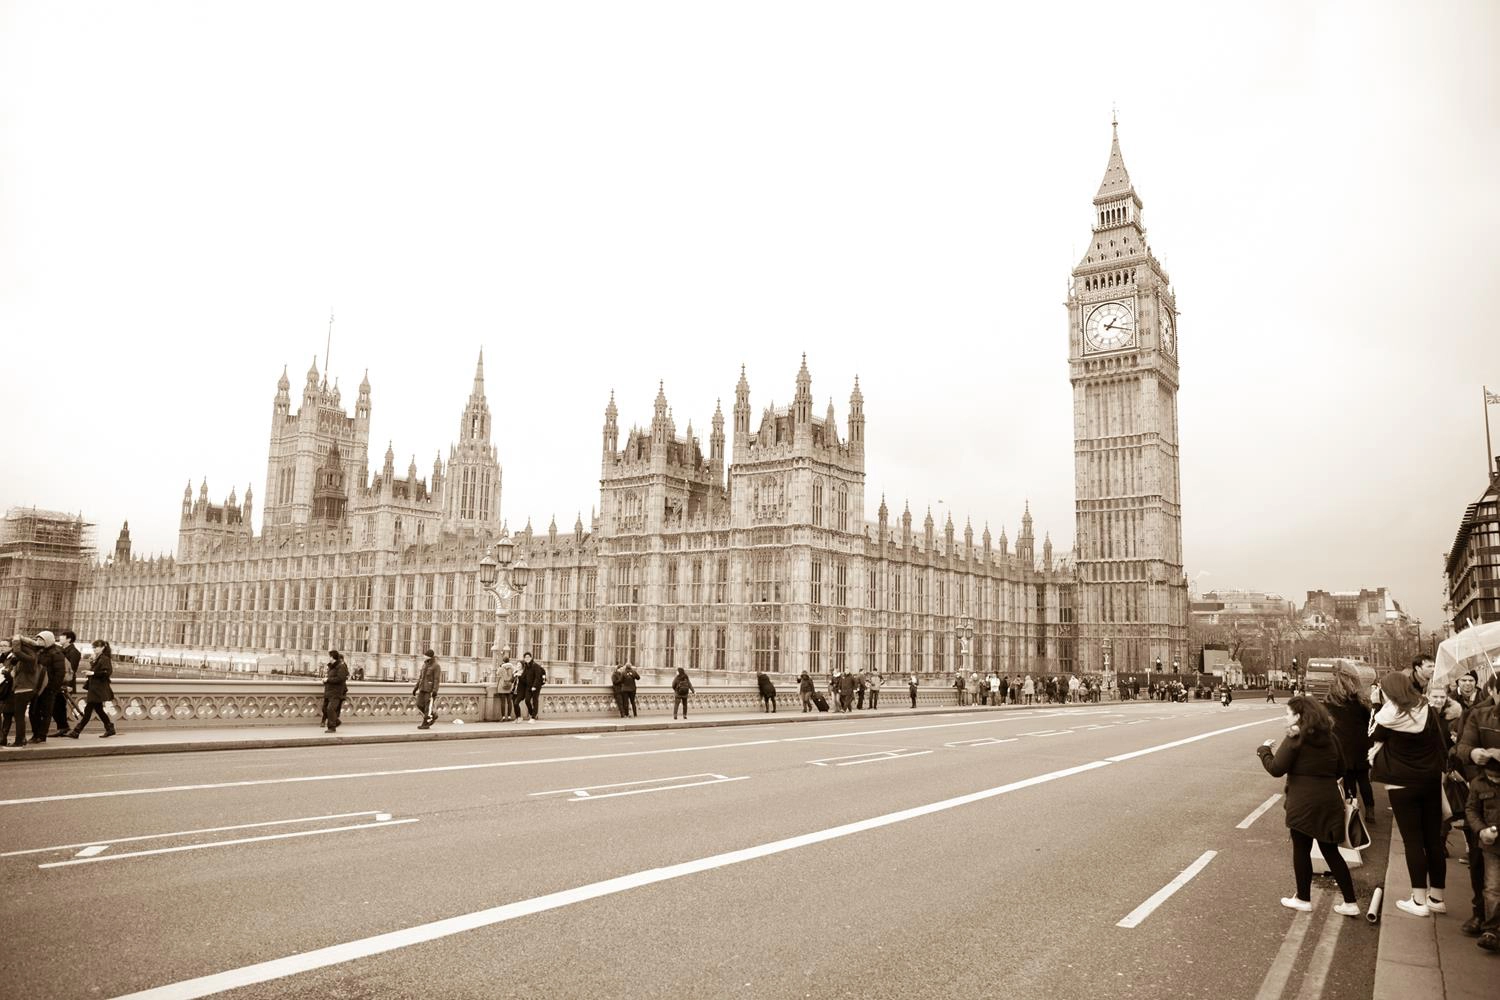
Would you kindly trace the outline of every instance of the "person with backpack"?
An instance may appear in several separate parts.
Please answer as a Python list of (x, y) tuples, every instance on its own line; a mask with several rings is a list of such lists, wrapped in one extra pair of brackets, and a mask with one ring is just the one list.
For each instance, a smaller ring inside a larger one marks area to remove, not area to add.
[(763, 669), (757, 672), (757, 686), (763, 705), (763, 712), (776, 713), (776, 689), (768, 674)]
[(423, 721), (416, 727), (423, 730), (430, 729), (437, 718), (436, 700), (441, 682), (441, 671), (432, 649), (426, 649), (425, 659), (412, 693), (417, 700), (417, 706), (422, 713)]
[(1430, 708), (1408, 672), (1391, 670), (1379, 679), (1383, 702), (1372, 720), (1371, 779), (1386, 784), (1394, 817), (1402, 835), (1408, 873), (1413, 888), (1410, 898), (1398, 900), (1396, 906), (1414, 917), (1446, 912), (1445, 894), (1446, 876), (1445, 828), (1442, 813), (1444, 792), (1442, 784), (1448, 749), (1437, 712)]
[(677, 673), (672, 682), (672, 688), (674, 692), (673, 720), (677, 720), (679, 707), (681, 708), (683, 720), (687, 719), (688, 697), (695, 690), (684, 668), (678, 666)]
[(628, 662), (623, 666), (621, 684), (621, 695), (627, 717), (638, 717), (637, 692), (637, 683), (640, 679), (640, 675), (632, 663)]
[(500, 722), (511, 722), (517, 719), (515, 696), (516, 676), (516, 669), (507, 650), (496, 673), (497, 696), (499, 700)]

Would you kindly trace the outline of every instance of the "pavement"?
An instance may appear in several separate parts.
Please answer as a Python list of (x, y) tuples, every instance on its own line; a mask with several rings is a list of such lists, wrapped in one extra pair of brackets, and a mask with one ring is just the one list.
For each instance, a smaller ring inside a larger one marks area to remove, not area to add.
[(1471, 916), (1471, 890), (1469, 868), (1457, 860), (1467, 852), (1463, 835), (1459, 829), (1450, 830), (1445, 899), (1449, 912), (1427, 918), (1412, 917), (1396, 908), (1396, 901), (1408, 896), (1413, 888), (1404, 863), (1404, 847), (1399, 829), (1391, 822), (1391, 843), (1385, 878), (1386, 895), (1383, 910), (1373, 1000), (1410, 1000), (1416, 996), (1447, 1000), (1493, 1000), (1500, 995), (1500, 956), (1477, 948), (1474, 939), (1463, 936), (1459, 926)]
[[(215, 727), (152, 726), (141, 728), (119, 723), (116, 737), (101, 739), (102, 728), (95, 722), (75, 740), (50, 736), (44, 743), (0, 750), (0, 764), (36, 756), (59, 758), (342, 745), (593, 734), (638, 731), (815, 722), (821, 713), (802, 713), (799, 704), (782, 711), (694, 712), (691, 717), (677, 720), (661, 714), (623, 720), (616, 717), (583, 718), (542, 716), (535, 722), (458, 722), (442, 718), (431, 730), (417, 730), (416, 715), (410, 722), (380, 723), (346, 720), (335, 735), (323, 733), (321, 723), (302, 723), (286, 725), (223, 725)], [(882, 718), (931, 715), (955, 712), (1025, 712), (1065, 707), (1056, 705), (1002, 706), (924, 706), (913, 709), (902, 704), (875, 710), (855, 710), (853, 718)]]
[[(1382, 929), (1331, 913), (1337, 893), (1319, 884), (1312, 915), (1281, 908), (1291, 880), (1277, 781), (1264, 774), (1253, 748), (1280, 730), (1281, 706), (1139, 703), (818, 717), (792, 725), (763, 717), (729, 728), (571, 732), (519, 726), (535, 738), (270, 747), (70, 761), (19, 752), (0, 773), (0, 876), (11, 909), (60, 961), (0, 948), (0, 978), (9, 996), (49, 997), (637, 997), (972, 998), (1023, 995), (1096, 1000), (1370, 998)], [(1355, 875), (1362, 903), (1387, 870), (1378, 842)]]

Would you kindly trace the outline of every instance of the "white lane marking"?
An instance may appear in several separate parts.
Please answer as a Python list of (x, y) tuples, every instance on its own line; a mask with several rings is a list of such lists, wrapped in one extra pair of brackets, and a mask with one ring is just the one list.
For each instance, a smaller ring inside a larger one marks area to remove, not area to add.
[(1320, 1000), (1334, 956), (1338, 937), (1345, 923), (1350, 919), (1334, 912), (1331, 905), (1326, 914), (1325, 922), (1304, 975), (1296, 1000)]
[[(714, 773), (702, 772), (696, 774), (560, 789), (528, 793), (533, 797), (567, 794), (574, 794), (574, 798), (567, 801), (586, 801), (722, 783), (748, 779), (749, 776), (730, 777)], [(599, 793), (598, 789), (628, 789), (632, 790)], [(686, 779), (709, 779), (690, 781)], [(678, 782), (675, 784), (664, 784), (667, 782)]]
[(155, 839), (160, 839), (254, 828), (376, 815), (376, 811), (361, 811), (348, 813), (313, 816), (282, 820), (197, 829), (111, 839), (98, 839), (79, 843), (21, 850), (3, 853), (0, 857), (9, 857), (74, 849), (96, 845), (109, 845)]
[[(1294, 967), (1296, 958), (1312, 921), (1312, 914), (1308, 912), (1296, 912), (1291, 926), (1261, 984), (1254, 1000), (1280, 1000)], [(1320, 894), (1315, 890), (1311, 896), (1315, 906)]]
[[(821, 739), (838, 739), (862, 735), (876, 735), (881, 733), (1022, 721), (1023, 714), (1009, 717), (997, 716), (970, 722), (853, 733), (838, 733), (815, 737), (772, 738), (725, 743), (519, 760), (493, 761), (408, 768), (271, 778), (74, 793), (0, 800), (0, 807), (88, 799), (287, 784), (453, 772), (482, 769), (627, 758), (632, 757), (738, 748)], [(1283, 715), (1279, 714), (1261, 721), (1281, 720)], [(1108, 758), (1113, 763), (1119, 758)]]
[(39, 869), (48, 869), (150, 856), (276, 840), (298, 838), (364, 829), (390, 828), (395, 826), (419, 822), (417, 817), (313, 830), (268, 835), (162, 848), (111, 855), (74, 859), (37, 865)]
[(1016, 734), (1020, 737), (1023, 737), (1045, 735), (1053, 735), (1058, 732), (1055, 730), (1043, 730), (1041, 731), (1034, 731)]
[(1206, 867), (1209, 862), (1216, 856), (1217, 852), (1209, 849), (1163, 888), (1159, 890), (1124, 918), (1118, 922), (1116, 926), (1127, 929), (1136, 927), (1163, 903)]
[(1002, 739), (993, 737), (982, 737), (973, 739), (950, 742), (944, 744), (944, 748), (958, 748), (977, 747), (1008, 743), (1019, 741), (1016, 737)]
[(903, 748), (898, 750), (854, 755), (807, 762), (821, 766), (827, 766), (830, 762), (835, 767), (851, 766), (930, 754), (934, 750), (914, 750)]
[(92, 857), (104, 852), (109, 848), (105, 845), (92, 845), (83, 849), (77, 853), (76, 857)]
[(1148, 748), (1105, 758), (1112, 763), (1116, 763), (1195, 742), (1215, 736), (1264, 724), (1268, 722), (1283, 721), (1281, 717), (1271, 717), (1194, 736)]
[(600, 734), (573, 734), (573, 738), (580, 740), (594, 740), (602, 738)]
[(541, 896), (265, 962), (129, 994), (117, 1000), (187, 1000), (339, 964), (637, 888), (774, 855), (930, 815), (1110, 765), (1103, 761), (1095, 761), (972, 793), (760, 845), (639, 872)]
[(1247, 829), (1282, 797), (1282, 793), (1275, 793), (1236, 825), (1236, 829), (1243, 830)]

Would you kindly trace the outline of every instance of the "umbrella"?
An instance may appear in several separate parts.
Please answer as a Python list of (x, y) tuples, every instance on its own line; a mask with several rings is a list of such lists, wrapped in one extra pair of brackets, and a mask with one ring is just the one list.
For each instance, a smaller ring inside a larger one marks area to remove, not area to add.
[(1464, 673), (1471, 669), (1476, 672), (1481, 686), (1485, 685), (1500, 663), (1500, 621), (1470, 626), (1441, 643), (1435, 656), (1436, 667), (1430, 687), (1445, 687), (1453, 683)]

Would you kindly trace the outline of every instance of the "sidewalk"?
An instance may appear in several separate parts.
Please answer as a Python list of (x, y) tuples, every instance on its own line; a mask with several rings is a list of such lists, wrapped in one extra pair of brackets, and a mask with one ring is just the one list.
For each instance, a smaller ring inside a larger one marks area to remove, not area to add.
[(269, 726), (225, 726), (214, 728), (157, 728), (133, 730), (122, 723), (115, 738), (99, 739), (102, 730), (96, 722), (77, 739), (49, 737), (44, 744), (0, 750), (0, 767), (5, 761), (336, 745), (444, 741), (556, 735), (595, 735), (608, 733), (794, 723), (841, 718), (887, 719), (964, 713), (1021, 712), (1067, 709), (1093, 709), (1134, 703), (1102, 702), (1093, 703), (987, 707), (927, 706), (854, 711), (851, 715), (801, 712), (799, 703), (775, 713), (756, 711), (693, 714), (689, 719), (674, 721), (668, 716), (648, 716), (625, 720), (613, 717), (586, 719), (541, 717), (536, 723), (458, 722), (440, 719), (432, 730), (417, 730), (415, 715), (410, 723), (378, 723), (346, 722), (335, 736), (323, 733), (318, 723)]
[(1410, 895), (1411, 885), (1404, 859), (1404, 844), (1393, 817), (1388, 823), (1392, 835), (1385, 878), (1373, 1000), (1412, 1000), (1419, 997), (1440, 1000), (1494, 1000), (1500, 980), (1500, 957), (1477, 948), (1474, 939), (1463, 936), (1459, 927), (1471, 914), (1471, 890), (1468, 867), (1457, 862), (1465, 848), (1461, 831), (1450, 832), (1446, 893), (1447, 913), (1426, 918), (1413, 917), (1396, 908), (1396, 901)]

